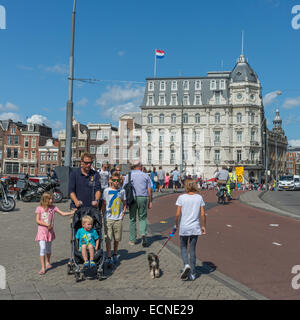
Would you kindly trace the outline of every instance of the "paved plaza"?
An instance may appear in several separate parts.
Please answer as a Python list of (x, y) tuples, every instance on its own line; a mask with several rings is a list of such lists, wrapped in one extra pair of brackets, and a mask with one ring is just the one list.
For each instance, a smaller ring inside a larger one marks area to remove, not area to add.
[[(4, 266), (6, 271), (6, 289), (0, 291), (0, 300), (21, 300), (25, 299), (36, 300), (81, 300), (85, 299), (112, 300), (160, 300), (164, 299), (177, 300), (231, 300), (264, 299), (264, 297), (216, 271), (198, 261), (197, 266), (198, 278), (194, 281), (180, 281), (180, 272), (182, 265), (179, 248), (170, 241), (160, 254), (160, 261), (162, 272), (161, 278), (152, 280), (149, 275), (147, 257), (148, 252), (158, 252), (166, 238), (158, 232), (149, 234), (149, 246), (145, 248), (139, 243), (134, 246), (129, 246), (129, 216), (125, 215), (123, 230), (123, 238), (119, 248), (120, 262), (112, 273), (106, 270), (107, 279), (99, 281), (92, 276), (83, 281), (76, 283), (74, 275), (67, 275), (67, 263), (70, 256), (70, 217), (56, 216), (54, 229), (56, 234), (56, 238), (53, 243), (52, 262), (53, 268), (42, 276), (38, 273), (40, 269), (39, 252), (39, 245), (34, 240), (37, 229), (35, 221), (35, 209), (38, 203), (25, 203), (18, 201), (15, 211), (5, 214), (0, 212), (1, 241), (0, 252), (0, 265)], [(68, 210), (70, 202), (65, 202), (58, 205), (61, 210)]]

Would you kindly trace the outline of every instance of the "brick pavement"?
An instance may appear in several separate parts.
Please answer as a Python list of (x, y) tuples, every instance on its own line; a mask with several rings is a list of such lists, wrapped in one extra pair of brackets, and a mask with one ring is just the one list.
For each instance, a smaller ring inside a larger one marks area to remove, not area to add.
[[(160, 255), (162, 274), (160, 278), (152, 280), (149, 276), (147, 258), (148, 252), (158, 252), (166, 238), (162, 237), (159, 233), (149, 234), (149, 247), (145, 248), (139, 243), (134, 246), (129, 246), (129, 216), (125, 216), (123, 228), (123, 238), (119, 246), (120, 262), (113, 273), (107, 272), (107, 279), (100, 281), (90, 278), (76, 284), (74, 275), (67, 275), (67, 269), (66, 265), (70, 256), (69, 227), (69, 218), (57, 215), (55, 219), (55, 228), (56, 238), (53, 243), (52, 263), (53, 269), (49, 270), (44, 276), (40, 276), (39, 246), (34, 240), (37, 228), (35, 221), (35, 209), (38, 203), (25, 203), (18, 201), (15, 211), (6, 214), (0, 213), (0, 229), (1, 235), (0, 262), (6, 269), (7, 282), (6, 289), (0, 291), (0, 300), (82, 300), (86, 299), (91, 300), (169, 300), (230, 300), (263, 299), (263, 297), (216, 271), (210, 273), (198, 260), (198, 268), (199, 274), (195, 282), (181, 281), (179, 277), (182, 264), (178, 249), (170, 240)], [(65, 202), (57, 205), (62, 210), (68, 210), (69, 203)]]

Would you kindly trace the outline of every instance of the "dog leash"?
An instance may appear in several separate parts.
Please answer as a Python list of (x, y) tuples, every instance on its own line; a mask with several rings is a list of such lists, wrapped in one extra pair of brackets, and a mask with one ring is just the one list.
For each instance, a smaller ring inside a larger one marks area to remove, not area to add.
[(176, 227), (174, 226), (171, 233), (170, 233), (168, 238), (165, 242), (162, 247), (158, 252), (157, 255), (159, 259), (159, 254), (165, 246), (169, 240), (173, 237), (176, 231)]

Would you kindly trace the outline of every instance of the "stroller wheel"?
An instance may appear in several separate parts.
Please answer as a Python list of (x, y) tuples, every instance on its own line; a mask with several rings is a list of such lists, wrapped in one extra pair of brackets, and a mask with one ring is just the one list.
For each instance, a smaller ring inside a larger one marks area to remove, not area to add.
[(76, 272), (75, 275), (76, 282), (79, 282), (80, 280), (80, 273)]
[(72, 274), (73, 269), (71, 263), (69, 264), (67, 264), (67, 273), (68, 275)]
[(97, 272), (97, 279), (100, 281), (105, 279), (104, 273), (103, 269), (99, 270)]

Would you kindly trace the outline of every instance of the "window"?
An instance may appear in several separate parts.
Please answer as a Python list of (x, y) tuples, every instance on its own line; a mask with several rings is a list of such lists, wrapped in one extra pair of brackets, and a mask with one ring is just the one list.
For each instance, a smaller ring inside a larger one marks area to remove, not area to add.
[(214, 155), (214, 159), (215, 163), (220, 163), (220, 150), (215, 150)]
[(176, 155), (175, 150), (171, 149), (170, 154), (170, 164), (174, 165), (175, 163), (175, 159)]
[(16, 134), (16, 129), (17, 128), (13, 127), (11, 129), (11, 134)]
[(238, 143), (242, 143), (242, 131), (237, 131), (237, 141)]
[(32, 148), (36, 148), (36, 138), (34, 137), (32, 137), (31, 142), (31, 146)]
[(27, 149), (26, 151), (25, 149), (24, 154), (24, 160), (28, 160), (28, 154), (29, 154)]
[(30, 167), (30, 175), (34, 176), (35, 174), (35, 168), (34, 167)]
[(115, 159), (119, 159), (119, 149), (115, 149), (114, 158)]
[(159, 146), (162, 147), (163, 147), (164, 139), (164, 130), (159, 130)]
[(103, 148), (104, 152), (103, 150), (104, 155), (108, 155), (109, 153), (109, 147), (108, 146), (104, 146)]
[(171, 84), (171, 90), (177, 90), (177, 81), (173, 80)]
[(85, 140), (79, 140), (79, 147), (85, 147)]
[(188, 141), (188, 130), (184, 129), (183, 134), (183, 139), (184, 143), (187, 143)]
[(152, 81), (151, 80), (148, 84), (148, 91), (153, 91), (154, 89), (154, 82)]
[(255, 141), (255, 132), (253, 129), (251, 132), (251, 137), (250, 135), (251, 142)]
[(16, 159), (18, 158), (18, 149), (15, 148), (14, 151), (13, 158)]
[(195, 105), (201, 105), (201, 95), (195, 95)]
[(152, 160), (152, 154), (151, 149), (148, 149), (147, 160), (148, 160), (148, 164), (151, 164)]
[(33, 124), (29, 124), (28, 127), (28, 131), (32, 131), (30, 132), (34, 131), (34, 125)]
[(164, 106), (165, 104), (165, 96), (164, 95), (160, 95), (159, 98), (159, 105)]
[(47, 152), (47, 161), (51, 161), (51, 153), (49, 152)]
[(91, 145), (90, 148), (90, 154), (95, 154), (96, 150), (96, 146), (95, 145)]
[(103, 138), (104, 140), (108, 140), (109, 138), (109, 131), (108, 130), (104, 130), (103, 133)]
[(237, 123), (242, 123), (242, 114), (241, 113), (237, 113)]
[(224, 90), (225, 88), (225, 80), (220, 80), (220, 90)]
[(174, 131), (171, 131), (170, 137), (170, 141), (171, 143), (175, 143), (176, 139), (176, 131), (172, 130)]
[(210, 89), (212, 90), (216, 90), (216, 80), (211, 80), (210, 83)]
[(152, 124), (153, 120), (153, 118), (152, 114), (149, 114), (147, 118), (148, 124)]
[(31, 160), (34, 160), (32, 161), (36, 160), (36, 155), (35, 151), (31, 151)]
[(152, 141), (152, 136), (151, 131), (148, 131), (147, 133), (148, 143), (151, 143)]
[(242, 151), (241, 150), (237, 150), (237, 162), (241, 162), (242, 158)]
[(200, 123), (200, 115), (198, 112), (195, 116), (195, 123)]
[(11, 148), (7, 148), (7, 158), (11, 158)]
[(171, 105), (177, 105), (177, 95), (173, 94), (172, 96), (171, 94)]
[(24, 139), (24, 147), (29, 147), (29, 139), (30, 138), (26, 137)]
[(215, 116), (215, 123), (220, 123), (220, 113), (216, 113)]
[(195, 90), (201, 90), (201, 80), (196, 80), (195, 83)]
[(250, 114), (250, 123), (254, 123), (255, 121), (255, 114), (256, 113), (252, 112)]
[(148, 98), (148, 106), (154, 106), (154, 97), (151, 95), (149, 95)]
[(120, 138), (119, 137), (115, 137), (115, 145), (118, 146), (119, 146), (120, 142)]
[(96, 140), (100, 141), (103, 140), (103, 131), (102, 130), (98, 130), (97, 133), (97, 135)]
[(160, 149), (159, 152), (159, 162), (162, 162), (164, 159), (164, 154), (163, 150)]
[(189, 90), (189, 81), (188, 80), (184, 80), (183, 85), (183, 89), (185, 90)]
[(7, 136), (7, 145), (12, 145), (12, 140), (13, 142), (12, 136)]
[(218, 144), (219, 145), (221, 141), (220, 137), (220, 133), (222, 132), (219, 131), (215, 131), (215, 135), (214, 140), (215, 144)]
[(164, 124), (164, 114), (160, 114), (159, 117), (159, 122), (160, 124)]
[(253, 161), (255, 160), (255, 153), (252, 149), (250, 152), (250, 160)]
[(171, 122), (172, 124), (176, 124), (176, 115), (174, 112), (171, 116)]
[(40, 165), (40, 173), (45, 173), (45, 165)]
[(188, 95), (184, 95), (183, 100), (183, 105), (189, 105), (189, 96)]
[(90, 139), (92, 140), (96, 140), (96, 134), (97, 134), (96, 130), (91, 130), (90, 133)]
[(58, 157), (58, 153), (57, 152), (53, 152), (53, 161), (57, 161), (58, 160), (57, 155)]
[(165, 91), (166, 87), (166, 85), (165, 81), (161, 81), (160, 84), (160, 89), (161, 91)]
[(102, 146), (97, 146), (97, 154), (102, 154)]
[(14, 136), (14, 144), (17, 145), (19, 144), (19, 136)]
[(188, 122), (188, 114), (186, 113), (184, 114), (183, 115), (183, 123), (187, 124)]

